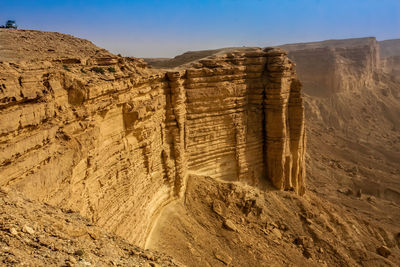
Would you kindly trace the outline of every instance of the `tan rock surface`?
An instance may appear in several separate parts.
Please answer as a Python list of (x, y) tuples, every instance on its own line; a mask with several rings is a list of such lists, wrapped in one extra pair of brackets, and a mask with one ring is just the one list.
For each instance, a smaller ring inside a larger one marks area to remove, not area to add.
[[(50, 62), (42, 64), (18, 62), (14, 63), (5, 63), (1, 64), (2, 99), (0, 131), (2, 144), (1, 155), (0, 183), (20, 190), (31, 198), (80, 211), (98, 224), (132, 240), (140, 240), (144, 238), (148, 224), (142, 222), (149, 221), (154, 210), (164, 201), (168, 200), (170, 188), (165, 174), (162, 159), (163, 143), (161, 132), (163, 127), (165, 99), (162, 75), (147, 73), (135, 64), (142, 64), (133, 60), (114, 57), (105, 62), (103, 58), (92, 60), (106, 70), (107, 74), (102, 75), (90, 70), (94, 65), (69, 64), (67, 71), (60, 63)], [(114, 67), (117, 71), (113, 73), (107, 71), (110, 66)]]
[(398, 81), (400, 81), (400, 39), (393, 39), (391, 40), (387, 40), (378, 42), (380, 50), (381, 64), (385, 72), (389, 74), (390, 76)]
[[(293, 64), (281, 49), (234, 48), (186, 53), (170, 61), (163, 59), (163, 70), (150, 69), (141, 59), (117, 57), (85, 41), (66, 35), (34, 31), (0, 30), (0, 184), (5, 188), (20, 191), (34, 202), (7, 197), (0, 225), (10, 219), (14, 223), (0, 232), (3, 262), (31, 258), (23, 253), (11, 256), (6, 248), (35, 247), (35, 237), (43, 231), (33, 223), (54, 224), (61, 229), (68, 220), (77, 225), (74, 217), (63, 216), (47, 221), (47, 209), (39, 204), (45, 202), (72, 213), (79, 212), (100, 230), (113, 232), (133, 243), (162, 251), (189, 265), (280, 266), (313, 266), (330, 265), (396, 266), (400, 258), (398, 243), (399, 199), (398, 188), (398, 84), (392, 80), (380, 58), (376, 41), (370, 38), (296, 45), (289, 49), (289, 58), (296, 52), (300, 77), (304, 79), (310, 150), (305, 164), (305, 133), (302, 97)], [(82, 234), (96, 240), (102, 238), (98, 231), (85, 234), (86, 228), (78, 226), (59, 234), (82, 245), (77, 246), (55, 245), (60, 254), (52, 250), (40, 255), (55, 256), (47, 263), (85, 264), (99, 260), (96, 255), (105, 254), (111, 261), (105, 264), (128, 264), (131, 259), (107, 239), (95, 248), (74, 238)], [(38, 206), (39, 217), (21, 216), (11, 217), (10, 207), (30, 206), (28, 202)], [(137, 252), (156, 266), (157, 252)], [(385, 246), (392, 252), (387, 258), (379, 256), (377, 248)], [(308, 172), (308, 194), (300, 198), (304, 191), (305, 165)], [(268, 180), (277, 188), (295, 192), (274, 191)], [(358, 198), (354, 192), (363, 192)]]
[[(277, 205), (271, 204), (272, 192), (268, 192), (266, 210), (277, 211), (276, 215), (267, 214), (270, 220), (265, 227), (253, 232), (249, 230), (262, 219), (249, 220), (246, 216), (251, 216), (251, 205), (262, 206), (262, 201), (249, 201), (238, 213), (233, 212), (242, 200), (233, 196), (238, 184), (227, 186), (226, 190), (214, 192), (221, 185), (193, 182), (192, 190), (187, 189), (185, 203), (172, 203), (165, 208), (148, 241), (148, 247), (156, 248), (186, 262), (194, 262), (200, 265), (223, 265), (217, 261), (212, 261), (215, 249), (219, 248), (236, 257), (232, 264), (253, 266), (257, 265), (298, 266), (324, 265), (333, 266), (397, 266), (400, 262), (399, 235), (400, 207), (399, 150), (400, 85), (379, 55), (380, 44), (373, 38), (362, 38), (289, 45), (289, 57), (297, 61), (297, 69), (300, 79), (304, 81), (304, 93), (308, 141), (307, 148), (307, 187), (306, 202), (316, 208), (314, 212), (307, 208), (303, 208), (295, 214), (290, 213), (297, 208), (293, 206), (284, 208), (279, 204), (292, 205), (295, 198), (283, 192), (276, 192)], [(226, 234), (221, 222), (226, 219), (232, 220), (238, 229), (234, 236)], [(386, 260), (380, 256), (377, 248), (385, 246), (392, 252)], [(287, 241), (286, 233), (281, 229), (289, 229), (292, 241)], [(298, 243), (296, 252), (290, 250), (292, 243)], [(284, 238), (279, 239), (278, 230)], [(249, 194), (248, 188), (242, 189)]]
[[(289, 51), (288, 57), (296, 61), (297, 72), (303, 85), (308, 140), (307, 147), (307, 188), (321, 197), (366, 221), (380, 226), (390, 235), (396, 236), (399, 231), (400, 211), (400, 171), (399, 167), (400, 157), (400, 84), (395, 72), (400, 66), (399, 62), (391, 67), (384, 63), (388, 58), (400, 56), (400, 43), (396, 40), (377, 42), (373, 37), (356, 39), (319, 42), (316, 49), (315, 43), (295, 44), (285, 46)], [(334, 87), (321, 82), (322, 76), (339, 86)], [(328, 62), (335, 62), (330, 68), (322, 65)], [(318, 52), (329, 47), (329, 53)], [(391, 259), (399, 265), (400, 258)]]
[[(302, 100), (299, 93), (300, 85), (296, 78), (293, 65), (281, 50), (252, 48), (221, 53), (173, 70), (162, 71), (151, 69), (140, 59), (118, 57), (98, 48), (89, 42), (61, 34), (22, 30), (0, 31), (0, 117), (0, 185), (18, 189), (30, 198), (80, 212), (100, 226), (142, 246), (152, 226), (153, 219), (165, 204), (184, 194), (186, 181), (190, 172), (228, 180), (237, 180), (264, 187), (269, 178), (278, 189), (293, 190), (300, 194), (304, 194), (304, 121)], [(24, 39), (12, 47), (11, 42), (16, 38)], [(49, 49), (55, 50), (53, 55)]]
[[(346, 188), (350, 196), (361, 190), (362, 195), (379, 197), (386, 200), (400, 203), (399, 185), (400, 137), (399, 131), (400, 127), (400, 83), (393, 77), (389, 75), (382, 62), (384, 59), (379, 54), (395, 56), (395, 49), (380, 53), (381, 44), (373, 38), (356, 39), (329, 41), (317, 43), (319, 48), (315, 48), (316, 43), (304, 44), (293, 44), (284, 47), (289, 49), (289, 57), (296, 60), (299, 76), (304, 80), (304, 94), (310, 144), (309, 154), (310, 158), (308, 173), (314, 182), (310, 183), (326, 194), (334, 188), (338, 190)], [(335, 62), (333, 68), (318, 66), (311, 67), (310, 62)], [(336, 81), (337, 88), (319, 82), (321, 77)], [(330, 48), (331, 53), (319, 54), (320, 49)], [(320, 75), (314, 72), (314, 68), (319, 68)]]
[[(244, 50), (236, 50), (211, 56), (198, 62), (183, 66), (188, 70), (168, 72), (173, 96), (174, 115), (177, 121), (180, 139), (185, 141), (178, 144), (186, 148), (175, 154), (180, 156), (186, 153), (186, 162), (181, 163), (177, 156), (177, 164), (188, 164), (187, 170), (191, 173), (201, 174), (228, 180), (240, 180), (256, 185), (270, 178), (278, 189), (292, 189), (300, 194), (304, 194), (304, 115), (299, 83), (295, 78), (295, 73), (290, 62), (283, 51), (275, 50), (248, 49)], [(188, 175), (183, 173), (182, 180)]]

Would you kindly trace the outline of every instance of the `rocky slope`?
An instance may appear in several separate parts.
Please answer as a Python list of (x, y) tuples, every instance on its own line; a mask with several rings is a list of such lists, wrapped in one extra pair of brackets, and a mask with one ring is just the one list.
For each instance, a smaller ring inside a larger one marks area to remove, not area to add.
[[(399, 246), (400, 236), (395, 234), (393, 224), (398, 218), (399, 207), (390, 206), (389, 202), (378, 199), (369, 200), (342, 194), (347, 200), (345, 205), (335, 205), (312, 191), (301, 197), (290, 192), (271, 190), (264, 191), (238, 182), (222, 182), (209, 177), (190, 175), (184, 199), (168, 205), (162, 212), (145, 247), (161, 251), (171, 256), (188, 266), (354, 266), (395, 266), (400, 260)], [(367, 216), (359, 212), (354, 212), (354, 207), (362, 207), (371, 211)], [(392, 254), (377, 254), (381, 249)], [(392, 214), (392, 218), (388, 219), (388, 214)]]
[(65, 210), (49, 205), (27, 199), (19, 193), (3, 188), (0, 192), (0, 260), (2, 266), (123, 266), (181, 266), (170, 258), (157, 252), (141, 249), (112, 234), (94, 225), (86, 218), (71, 210)]
[[(153, 218), (165, 204), (184, 194), (188, 173), (202, 174), (217, 178), (241, 181), (260, 186), (269, 179), (279, 189), (295, 190), (299, 195), (304, 193), (305, 170), (304, 165), (304, 117), (300, 88), (292, 64), (283, 51), (276, 49), (248, 49), (219, 54), (175, 70), (161, 71), (148, 68), (141, 59), (116, 57), (86, 41), (60, 34), (21, 30), (1, 30), (0, 35), (0, 85), (0, 117), (0, 185), (19, 190), (29, 198), (78, 211), (96, 224), (142, 246), (152, 226)], [(11, 49), (11, 42), (17, 38), (23, 39)], [(57, 53), (57, 46), (63, 52)], [(18, 56), (13, 56), (16, 49)]]
[[(385, 42), (378, 42), (373, 38), (364, 38), (360, 39), (327, 41), (319, 43), (284, 45), (289, 51), (289, 57), (296, 61), (298, 74), (304, 81), (304, 94), (307, 120), (308, 150), (307, 174), (309, 189), (331, 202), (344, 207), (364, 220), (373, 221), (395, 235), (400, 231), (399, 219), (400, 207), (400, 142), (399, 126), (400, 106), (400, 82), (393, 74), (400, 65), (389, 66), (386, 61), (388, 54)], [(309, 62), (319, 62), (319, 75), (310, 75), (314, 70)], [(395, 42), (390, 41), (391, 47), (390, 51), (396, 51)], [(355, 196), (370, 204), (354, 201)], [(335, 79), (335, 83), (322, 82)], [(330, 51), (324, 54), (319, 54), (323, 50)], [(378, 207), (378, 203), (385, 203)]]

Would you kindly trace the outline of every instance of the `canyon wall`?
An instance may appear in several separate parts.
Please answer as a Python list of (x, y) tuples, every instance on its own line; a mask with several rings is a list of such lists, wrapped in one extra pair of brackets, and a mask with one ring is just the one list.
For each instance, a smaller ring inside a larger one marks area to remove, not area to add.
[(82, 67), (77, 59), (74, 64), (67, 64), (69, 71), (54, 63), (28, 64), (14, 64), (2, 63), (1, 68), (2, 103), (1, 110), (1, 155), (0, 184), (15, 188), (32, 198), (71, 209), (80, 211), (98, 224), (132, 240), (141, 240), (145, 237), (150, 217), (160, 205), (169, 198), (171, 188), (168, 177), (173, 177), (174, 173), (167, 173), (162, 156), (167, 147), (163, 146), (166, 136), (162, 134), (165, 130), (166, 96), (167, 83), (161, 74), (147, 75), (134, 73), (135, 62), (121, 62), (116, 58), (105, 58), (89, 64), (101, 67), (113, 66), (116, 70), (115, 75), (90, 74), (90, 67)]
[(186, 104), (186, 128), (185, 137), (186, 157), (188, 161), (187, 170), (190, 172), (228, 180), (239, 180), (255, 185), (268, 178), (278, 189), (293, 189), (300, 194), (304, 193), (304, 127), (303, 106), (300, 94), (300, 83), (296, 80), (292, 64), (288, 59), (285, 52), (277, 49), (271, 50), (252, 49), (248, 51), (237, 51), (224, 53), (201, 60), (193, 64), (182, 73), (177, 74), (174, 78), (184, 90)]
[(373, 87), (373, 74), (379, 67), (380, 62), (379, 57), (379, 48), (378, 43), (374, 37), (363, 38), (340, 40), (332, 40), (310, 43), (291, 44), (280, 46), (289, 52), (289, 57), (298, 64), (298, 73), (299, 77), (307, 91), (308, 94), (319, 97), (324, 97), (332, 95), (336, 93), (353, 91), (357, 88), (368, 87)]
[(382, 66), (385, 72), (392, 76), (392, 78), (397, 79), (395, 80), (400, 80), (400, 39), (391, 39), (393, 40), (388, 40), (377, 42), (379, 43)]
[[(359, 38), (357, 39), (333, 40), (313, 43), (293, 44), (282, 46), (289, 51), (288, 56), (295, 61), (298, 74), (304, 85), (305, 108), (310, 139), (308, 150), (310, 157), (308, 175), (311, 186), (315, 185), (320, 190), (330, 191), (336, 186), (340, 188), (346, 187), (350, 188), (355, 192), (359, 190), (366, 194), (370, 194), (387, 200), (400, 202), (399, 182), (400, 172), (398, 163), (400, 159), (400, 90), (399, 82), (400, 57), (400, 40), (390, 40), (379, 42), (374, 38)], [(336, 168), (334, 162), (339, 162), (342, 167)], [(331, 159), (324, 161), (318, 160), (325, 157)]]
[[(363, 38), (339, 40), (331, 40), (319, 42), (284, 45), (281, 47), (289, 51), (288, 57), (296, 62), (298, 75), (303, 84), (306, 102), (307, 116), (314, 122), (321, 122), (327, 127), (333, 127), (339, 129), (345, 129), (347, 135), (357, 132), (363, 140), (371, 139), (378, 140), (383, 138), (377, 135), (383, 129), (390, 131), (400, 128), (398, 119), (399, 111), (397, 102), (399, 97), (396, 79), (399, 64), (397, 59), (398, 47), (397, 49), (398, 40), (392, 40), (377, 42), (373, 36), (369, 38)], [(377, 114), (383, 115), (384, 119), (377, 119)]]
[[(0, 63), (0, 185), (17, 189), (29, 197), (65, 208), (79, 211), (98, 225), (115, 232), (132, 242), (142, 245), (151, 227), (153, 218), (166, 203), (183, 195), (189, 174), (200, 174), (232, 181), (242, 181), (256, 186), (269, 179), (277, 189), (293, 190), (299, 194), (304, 194), (305, 169), (304, 164), (305, 147), (303, 103), (300, 93), (301, 86), (296, 77), (293, 64), (281, 49), (249, 49), (220, 53), (172, 70), (157, 70), (148, 68), (142, 60), (116, 56), (105, 52), (95, 55), (21, 61), (8, 59)], [(52, 36), (57, 43), (62, 36)]]

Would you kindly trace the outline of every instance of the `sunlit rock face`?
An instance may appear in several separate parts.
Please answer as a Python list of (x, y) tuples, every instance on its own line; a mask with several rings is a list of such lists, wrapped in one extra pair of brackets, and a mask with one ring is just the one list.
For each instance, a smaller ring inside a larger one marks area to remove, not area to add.
[(24, 61), (0, 62), (0, 185), (20, 190), (29, 197), (78, 211), (92, 219), (96, 224), (112, 231), (139, 245), (143, 243), (159, 210), (167, 203), (183, 195), (188, 174), (193, 173), (233, 181), (242, 181), (255, 186), (269, 179), (277, 189), (292, 190), (303, 195), (305, 174), (304, 167), (305, 144), (303, 103), (300, 93), (301, 85), (297, 78), (292, 64), (284, 51), (277, 49), (259, 49), (255, 48), (221, 53), (172, 70), (157, 70), (149, 68), (141, 59), (123, 58), (108, 54)]
[(245, 51), (235, 51), (210, 57), (191, 64), (186, 70), (174, 73), (172, 90), (181, 91), (183, 96), (175, 97), (181, 102), (176, 115), (182, 148), (185, 160), (181, 169), (186, 169), (190, 172), (228, 180), (239, 180), (255, 185), (268, 178), (279, 189), (292, 189), (301, 194), (304, 193), (304, 124), (303, 105), (300, 93), (301, 86), (295, 75), (292, 64), (284, 51), (277, 49), (253, 49)]

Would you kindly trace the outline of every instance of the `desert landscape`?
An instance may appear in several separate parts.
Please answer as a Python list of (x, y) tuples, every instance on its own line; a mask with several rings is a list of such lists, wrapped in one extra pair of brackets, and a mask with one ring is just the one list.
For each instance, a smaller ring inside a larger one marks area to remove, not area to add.
[(143, 58), (117, 55), (86, 40), (62, 33), (20, 29), (0, 29), (0, 266), (11, 266), (400, 266), (400, 39), (379, 41), (374, 37), (329, 40), (264, 47), (233, 47), (187, 52), (172, 58), (163, 57)]

